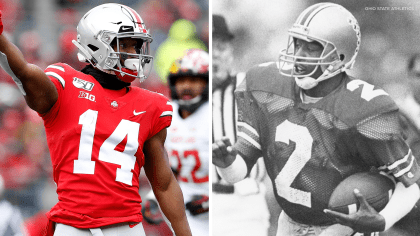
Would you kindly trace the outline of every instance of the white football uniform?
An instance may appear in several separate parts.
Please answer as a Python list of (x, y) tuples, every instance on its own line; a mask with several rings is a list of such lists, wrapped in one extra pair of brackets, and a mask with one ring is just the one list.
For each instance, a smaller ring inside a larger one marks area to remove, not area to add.
[[(174, 100), (173, 105), (173, 114), (172, 123), (168, 130), (165, 146), (168, 152), (171, 166), (179, 171), (178, 181), (183, 193), (185, 203), (191, 201), (195, 195), (204, 195), (209, 196), (209, 164), (210, 160), (209, 153), (209, 124), (210, 112), (209, 101), (203, 104), (192, 114), (185, 119), (180, 116), (178, 112), (179, 105)], [(187, 210), (187, 217), (193, 235), (209, 235), (209, 213), (207, 212), (194, 216)]]

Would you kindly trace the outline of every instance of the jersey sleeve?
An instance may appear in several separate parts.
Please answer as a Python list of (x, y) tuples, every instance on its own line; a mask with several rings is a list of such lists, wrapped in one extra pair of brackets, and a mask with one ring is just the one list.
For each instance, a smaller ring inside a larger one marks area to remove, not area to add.
[(157, 111), (156, 116), (157, 116), (155, 121), (152, 127), (151, 134), (150, 132), (149, 138), (151, 138), (152, 137), (163, 129), (168, 127), (171, 125), (172, 119), (173, 108), (171, 103), (170, 102), (165, 96), (161, 95), (157, 95), (156, 97)]
[(237, 102), (238, 110), (238, 120), (237, 124), (238, 128), (237, 136), (237, 141), (234, 145), (234, 147), (244, 159), (247, 165), (248, 173), (250, 172), (252, 168), (255, 164), (257, 162), (258, 158), (262, 156), (260, 140), (260, 135), (258, 129), (258, 120), (255, 114), (259, 114), (258, 112), (258, 108), (254, 102), (253, 102), (251, 93), (246, 90), (246, 79), (238, 87), (235, 92), (235, 98)]
[[(58, 113), (63, 96), (65, 87), (65, 83), (66, 77), (68, 77), (67, 73), (70, 71), (69, 66), (66, 65), (61, 63), (59, 63), (48, 66), (44, 71), (46, 74), (51, 80), (55, 86), (57, 90), (58, 94), (58, 98), (56, 102), (53, 106), (47, 113), (43, 114), (39, 114), (45, 122), (45, 126), (50, 127), (53, 123)], [(67, 68), (67, 72), (66, 74), (66, 70)]]
[(413, 154), (410, 148), (405, 141), (402, 135), (397, 111), (393, 111), (375, 116), (364, 120), (357, 125), (357, 131), (361, 134), (361, 138), (357, 140), (361, 153), (364, 158), (369, 158), (373, 157), (381, 167), (379, 168), (391, 174), (406, 186), (409, 186), (420, 179), (420, 169), (416, 159)]

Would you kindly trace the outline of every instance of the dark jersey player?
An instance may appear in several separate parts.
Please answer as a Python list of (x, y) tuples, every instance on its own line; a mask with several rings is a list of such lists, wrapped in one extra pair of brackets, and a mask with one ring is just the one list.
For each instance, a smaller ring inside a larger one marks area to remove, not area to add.
[[(351, 235), (355, 232), (374, 232), (386, 230), (410, 211), (419, 197), (418, 181), (420, 176), (420, 169), (410, 149), (404, 141), (399, 127), (397, 106), (383, 90), (363, 81), (352, 78), (344, 72), (353, 66), (360, 44), (360, 29), (356, 20), (351, 13), (339, 5), (328, 3), (322, 3), (311, 6), (302, 12), (289, 32), (289, 41), (287, 49), (280, 53), (279, 62), (268, 63), (257, 66), (248, 71), (244, 83), (235, 91), (240, 112), (238, 124), (238, 141), (232, 147), (228, 139), (223, 139), (213, 144), (213, 163), (218, 166), (218, 171), (225, 179), (235, 182), (245, 177), (260, 156), (263, 156), (268, 174), (272, 182), (276, 199), (283, 210), (279, 218), (277, 236), (290, 235)], [(385, 209), (378, 213), (365, 202), (363, 196), (355, 189), (355, 194), (361, 205), (359, 210), (348, 215), (326, 210), (330, 196), (338, 183), (351, 174), (372, 170), (386, 172), (396, 178), (397, 184), (395, 192)]]
[(36, 66), (27, 63), (18, 49), (3, 36), (0, 36), (0, 64), (14, 79), (24, 96), (29, 107), (38, 112), (44, 121), (53, 167), (54, 180), (56, 184), (59, 201), (47, 214), (51, 224), (49, 230), (50, 235), (83, 235), (91, 233), (95, 235), (144, 235), (139, 192), (139, 173), (143, 166), (163, 211), (170, 221), (177, 235), (191, 235), (186, 217), (182, 193), (168, 163), (164, 143), (166, 136), (166, 129), (171, 123), (172, 107), (167, 98), (159, 94), (129, 85), (136, 78), (142, 79), (146, 78), (144, 69), (153, 59), (148, 53), (148, 46), (152, 39), (138, 13), (126, 6), (118, 4), (104, 4), (94, 8), (84, 15), (79, 23), (77, 41), (72, 41), (79, 49), (78, 59), (90, 63), (81, 71), (76, 71), (67, 64), (59, 63), (49, 66), (44, 72)]

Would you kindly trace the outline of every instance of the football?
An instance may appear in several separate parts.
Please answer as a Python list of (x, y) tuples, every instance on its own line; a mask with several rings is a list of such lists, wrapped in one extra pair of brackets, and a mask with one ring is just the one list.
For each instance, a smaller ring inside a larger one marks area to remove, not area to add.
[(358, 189), (372, 207), (379, 212), (386, 206), (395, 188), (395, 182), (391, 178), (379, 173), (373, 172), (361, 172), (352, 175), (343, 180), (334, 190), (330, 198), (328, 208), (335, 211), (347, 214), (353, 213), (357, 211), (359, 207), (359, 203), (354, 194), (354, 189)]

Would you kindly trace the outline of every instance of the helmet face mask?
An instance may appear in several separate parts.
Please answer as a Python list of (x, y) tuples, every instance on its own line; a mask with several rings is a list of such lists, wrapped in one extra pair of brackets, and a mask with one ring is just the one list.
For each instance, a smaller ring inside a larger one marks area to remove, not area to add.
[[(323, 73), (316, 79), (320, 81), (333, 77), (339, 73), (352, 68), (359, 50), (360, 42), (360, 30), (357, 21), (351, 13), (338, 4), (328, 3), (318, 3), (304, 10), (300, 15), (292, 27), (288, 32), (289, 36), (288, 44), (286, 48), (280, 52), (279, 59), (279, 72), (283, 75), (298, 78), (303, 78), (312, 76), (319, 67)], [(307, 57), (297, 56), (294, 48), (296, 39), (300, 39), (309, 42), (317, 42), (325, 48), (319, 57)], [(301, 65), (317, 66), (313, 70), (304, 74), (296, 73), (295, 68)]]
[[(140, 16), (133, 9), (120, 4), (111, 3), (98, 6), (92, 9), (83, 16), (77, 27), (78, 36), (77, 41), (72, 41), (79, 49), (78, 57), (80, 61), (88, 62), (98, 69), (108, 73), (115, 73), (119, 79), (125, 82), (131, 82), (137, 77), (141, 81), (145, 79), (151, 71), (153, 58), (150, 54), (149, 46), (152, 41), (152, 38), (145, 26)], [(120, 52), (120, 41), (126, 38), (133, 38), (143, 43), (136, 48), (136, 53), (132, 53)], [(127, 58), (130, 59), (127, 64)]]
[[(296, 55), (295, 42), (298, 37), (295, 36), (289, 36), (289, 42), (287, 48), (281, 51), (279, 56), (280, 68), (280, 73), (287, 76), (300, 78), (303, 77), (308, 77), (313, 75), (320, 66), (323, 72), (329, 66), (341, 62), (337, 53), (335, 46), (330, 42), (319, 40), (303, 38), (305, 39), (299, 38), (308, 42), (318, 42), (323, 48), (323, 50), (319, 57), (308, 57), (300, 56)], [(304, 74), (295, 73), (295, 67), (300, 65), (309, 66), (315, 66), (313, 70)]]
[[(136, 38), (129, 34), (123, 33), (125, 34), (118, 34), (111, 43), (112, 52), (110, 53), (106, 62), (105, 63), (105, 69), (114, 71), (118, 75), (119, 79), (125, 82), (130, 82), (136, 78), (139, 78), (141, 83), (149, 75), (152, 69), (153, 62), (153, 57), (149, 55), (150, 53), (150, 44), (151, 40), (146, 41), (142, 38)], [(120, 51), (120, 42), (126, 38), (131, 38), (137, 40), (137, 45), (135, 48), (136, 53), (129, 53)], [(116, 47), (116, 50), (112, 49)]]

